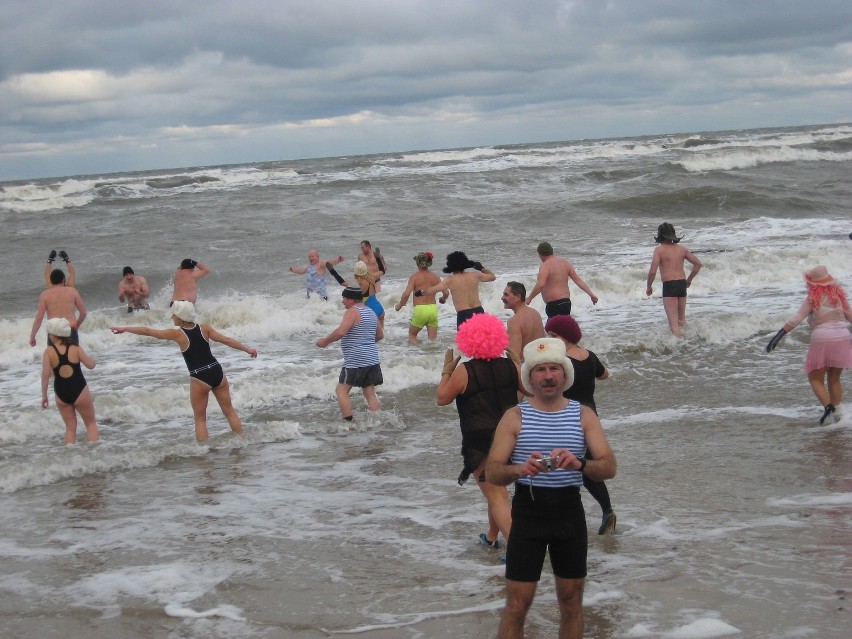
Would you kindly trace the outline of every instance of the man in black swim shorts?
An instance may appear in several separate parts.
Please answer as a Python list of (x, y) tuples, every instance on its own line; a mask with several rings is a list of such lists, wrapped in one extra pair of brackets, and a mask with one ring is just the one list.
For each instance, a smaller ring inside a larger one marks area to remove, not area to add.
[(541, 242), (536, 249), (541, 262), (535, 286), (526, 299), (526, 304), (530, 305), (532, 301), (540, 292), (546, 305), (545, 312), (548, 318), (560, 315), (570, 315), (572, 307), (569, 280), (573, 280), (578, 287), (588, 294), (593, 304), (597, 304), (598, 298), (577, 273), (572, 263), (567, 259), (555, 256), (552, 245), (548, 242)]
[(662, 293), (662, 297), (687, 298), (687, 286), (686, 279), (681, 279), (679, 280), (672, 280), (663, 282)]
[[(677, 236), (673, 224), (664, 223), (659, 226), (655, 241), (661, 245), (655, 248), (647, 279), (646, 294), (651, 297), (653, 290), (652, 285), (658, 270), (663, 284), (663, 302), (671, 332), (676, 336), (682, 336), (681, 329), (686, 324), (685, 315), (687, 290), (702, 266), (701, 262), (687, 249), (679, 244), (681, 238)], [(692, 268), (688, 278), (685, 272), (684, 262), (692, 263)]]

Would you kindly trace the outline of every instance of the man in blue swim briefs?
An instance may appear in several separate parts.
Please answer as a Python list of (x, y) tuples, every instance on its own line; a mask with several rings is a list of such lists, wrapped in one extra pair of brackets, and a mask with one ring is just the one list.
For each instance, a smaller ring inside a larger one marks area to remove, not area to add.
[[(428, 339), (433, 340), (437, 339), (438, 325), (438, 309), (435, 294), (428, 295), (414, 296), (413, 301), (413, 309), (409, 327), (409, 342), (413, 344), (419, 343), (418, 334), (426, 325)], [(431, 252), (420, 252), (414, 258), (418, 270), (411, 275), (399, 301), (395, 306), (395, 310), (399, 311), (407, 304), (409, 297), (415, 291), (432, 287), (440, 283), (440, 278), (429, 269), (434, 260)], [(439, 300), (442, 304), (446, 302), (448, 294), (445, 292)]]
[[(457, 313), (457, 327), (475, 314), (484, 313), (479, 296), (479, 283), (484, 282), (493, 282), (497, 276), (479, 262), (469, 260), (465, 253), (460, 251), (454, 251), (447, 256), (447, 263), (442, 272), (451, 274), (438, 284), (424, 289), (415, 290), (414, 296), (418, 297), (448, 292), (452, 297), (454, 306)], [(467, 271), (468, 267), (475, 271)]]
[[(662, 293), (664, 306), (671, 332), (676, 336), (682, 336), (681, 329), (686, 324), (685, 315), (687, 291), (702, 265), (699, 259), (679, 243), (682, 238), (678, 237), (672, 224), (664, 223), (659, 226), (655, 241), (661, 245), (655, 248), (647, 280), (646, 295), (651, 296), (653, 292), (652, 286), (658, 269), (663, 285)], [(684, 264), (688, 260), (692, 265), (690, 275), (686, 277)]]
[(598, 299), (587, 284), (580, 278), (571, 262), (567, 259), (555, 256), (552, 245), (548, 242), (541, 242), (536, 249), (541, 262), (535, 286), (526, 299), (526, 304), (530, 305), (532, 301), (540, 292), (546, 305), (545, 312), (548, 318), (558, 315), (570, 315), (572, 306), (569, 285), (569, 279), (574, 281), (576, 285), (588, 294), (593, 304), (597, 304)]

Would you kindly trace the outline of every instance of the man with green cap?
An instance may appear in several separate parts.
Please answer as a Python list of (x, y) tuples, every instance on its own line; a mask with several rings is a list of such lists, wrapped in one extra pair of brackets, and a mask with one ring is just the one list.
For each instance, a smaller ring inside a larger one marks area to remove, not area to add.
[(571, 315), (571, 302), (569, 284), (569, 279), (589, 295), (593, 304), (597, 304), (598, 298), (584, 281), (580, 278), (571, 262), (564, 258), (554, 256), (553, 246), (548, 242), (541, 242), (536, 249), (542, 263), (539, 269), (538, 277), (535, 286), (526, 299), (528, 306), (540, 292), (545, 303), (545, 311), (548, 318), (560, 315)]

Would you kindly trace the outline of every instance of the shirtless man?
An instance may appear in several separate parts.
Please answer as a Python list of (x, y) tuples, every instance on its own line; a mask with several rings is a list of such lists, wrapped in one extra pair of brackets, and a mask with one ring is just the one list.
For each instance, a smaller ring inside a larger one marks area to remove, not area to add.
[[(663, 286), (663, 302), (671, 332), (676, 336), (682, 336), (681, 329), (686, 324), (685, 315), (687, 290), (703, 264), (688, 249), (678, 244), (681, 238), (677, 237), (673, 225), (669, 223), (663, 223), (658, 228), (658, 233), (655, 241), (661, 245), (655, 248), (647, 280), (646, 295), (651, 296), (653, 292), (652, 287), (658, 268)], [(692, 264), (690, 275), (686, 277), (684, 265), (685, 260)]]
[[(438, 311), (434, 294), (424, 295), (413, 297), (413, 310), (409, 327), (409, 343), (414, 344), (419, 344), (418, 335), (422, 328), (426, 325), (428, 339), (433, 340), (437, 339), (438, 323)], [(431, 287), (440, 283), (440, 277), (428, 269), (433, 264), (433, 254), (428, 252), (421, 252), (414, 257), (418, 270), (410, 276), (406, 287), (399, 301), (395, 306), (395, 311), (400, 311), (402, 307), (406, 305), (410, 295), (415, 291)], [(445, 292), (439, 300), (442, 304), (446, 302), (448, 294)]]
[(141, 276), (136, 276), (133, 269), (129, 266), (125, 266), (123, 270), (123, 277), (118, 286), (118, 298), (120, 302), (127, 302), (127, 312), (131, 313), (135, 310), (148, 310), (149, 306), (147, 301), (150, 293), (149, 287), (146, 279)]
[(546, 337), (541, 316), (539, 312), (531, 308), (525, 303), (526, 291), (525, 287), (521, 282), (509, 281), (506, 286), (501, 299), (505, 308), (513, 311), (515, 315), (507, 321), (507, 326), (509, 338), (509, 350), (516, 354), (522, 353), (523, 349), (529, 342), (542, 337)]
[[(447, 263), (442, 272), (451, 274), (438, 284), (425, 289), (420, 289), (414, 292), (415, 297), (419, 297), (448, 291), (452, 296), (454, 306), (457, 313), (457, 327), (475, 314), (484, 313), (479, 296), (479, 283), (484, 282), (493, 282), (496, 278), (495, 274), (478, 262), (472, 262), (462, 251), (454, 251), (447, 256)], [(467, 268), (474, 268), (475, 272), (466, 272)]]
[(587, 284), (580, 278), (571, 262), (566, 259), (554, 256), (551, 244), (547, 242), (541, 242), (536, 249), (542, 263), (539, 269), (536, 285), (526, 300), (527, 305), (540, 293), (546, 305), (545, 311), (548, 318), (558, 315), (571, 315), (570, 291), (568, 281), (573, 280), (576, 285), (589, 295), (593, 304), (597, 304), (598, 299)]
[(197, 280), (205, 276), (209, 273), (209, 268), (202, 264), (194, 260), (187, 258), (182, 261), (180, 266), (176, 271), (174, 277), (174, 291), (172, 297), (172, 302), (180, 300), (189, 301), (195, 304), (197, 301)]
[[(360, 252), (355, 261), (362, 261), (367, 265), (369, 273), (373, 276), (377, 284), (382, 276), (386, 273), (386, 265), (384, 260), (381, 255), (378, 247), (374, 250), (369, 241), (365, 240), (360, 242)], [(380, 285), (377, 289), (380, 290)]]
[[(73, 287), (75, 286), (76, 277), (75, 268), (65, 250), (59, 250), (58, 255), (65, 263), (68, 270), (68, 275), (66, 279), (66, 286)], [(57, 256), (57, 251), (52, 248), (45, 265), (43, 273), (45, 283), (49, 288), (51, 285), (50, 276), (53, 269), (53, 264)]]
[(338, 256), (338, 258), (322, 263), (319, 254), (315, 249), (308, 252), (308, 260), (309, 262), (307, 267), (298, 267), (290, 266), (289, 271), (293, 273), (306, 275), (306, 294), (309, 299), (312, 292), (317, 294), (324, 300), (328, 300), (327, 289), (327, 279), (328, 271), (326, 265), (329, 264), (333, 266), (340, 263), (344, 260), (343, 256)]
[(78, 328), (86, 318), (87, 312), (82, 300), (76, 288), (66, 284), (65, 274), (60, 269), (54, 269), (49, 276), (50, 287), (40, 294), (37, 312), (33, 323), (29, 343), (31, 347), (36, 346), (36, 335), (46, 314), (48, 319), (62, 317), (68, 320), (71, 327), (71, 333), (70, 337), (74, 344), (79, 344)]

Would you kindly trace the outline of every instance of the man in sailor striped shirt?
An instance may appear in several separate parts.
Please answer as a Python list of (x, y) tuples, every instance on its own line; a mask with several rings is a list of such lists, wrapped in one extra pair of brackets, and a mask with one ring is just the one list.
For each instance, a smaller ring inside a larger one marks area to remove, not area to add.
[[(583, 634), (582, 596), (586, 571), (587, 535), (585, 516), (579, 491), (583, 474), (599, 481), (615, 477), (616, 461), (597, 416), (591, 409), (561, 395), (573, 384), (573, 368), (562, 341), (554, 338), (540, 338), (529, 343), (523, 350), (522, 382), (532, 395), (527, 402), (508, 410), (499, 422), (486, 465), (486, 481), (500, 486), (515, 482), (511, 535), (507, 543), (506, 586), (506, 605), (501, 618), (498, 639), (523, 637), (525, 619), (534, 598), (546, 554), (549, 549), (561, 616), (559, 639), (580, 638)], [(587, 446), (595, 459), (582, 458)]]
[(348, 286), (342, 292), (342, 303), (346, 309), (340, 325), (327, 336), (317, 340), (316, 346), (323, 348), (336, 341), (340, 341), (344, 357), (344, 361), (336, 388), (336, 395), (343, 418), (348, 421), (353, 420), (353, 408), (349, 394), (353, 386), (360, 387), (371, 411), (379, 411), (380, 402), (376, 394), (376, 386), (383, 383), (377, 344), (383, 337), (383, 329), (374, 311), (363, 303), (363, 294), (360, 286)]

